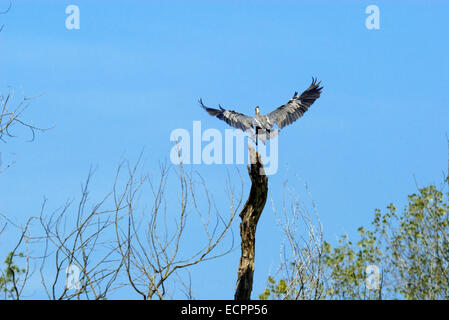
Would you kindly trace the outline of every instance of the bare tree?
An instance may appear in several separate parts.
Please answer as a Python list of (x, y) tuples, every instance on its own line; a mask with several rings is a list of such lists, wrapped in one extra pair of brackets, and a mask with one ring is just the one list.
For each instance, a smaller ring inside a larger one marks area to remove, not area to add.
[[(15, 299), (21, 298), (32, 275), (37, 273), (48, 299), (104, 299), (121, 290), (135, 293), (144, 299), (166, 299), (181, 291), (188, 297), (193, 297), (189, 269), (195, 265), (226, 255), (233, 247), (231, 227), (235, 215), (241, 204), (241, 196), (237, 197), (228, 180), (229, 214), (224, 215), (216, 208), (214, 200), (203, 178), (197, 173), (184, 171), (183, 165), (176, 167), (161, 164), (156, 181), (143, 171), (139, 161), (133, 166), (124, 160), (118, 167), (111, 192), (91, 206), (89, 187), (93, 173), (92, 169), (81, 189), (81, 196), (76, 206), (70, 201), (60, 208), (47, 215), (47, 200), (43, 203), (40, 216), (30, 218), (24, 227), (15, 226), (22, 231), (12, 255), (17, 258), (24, 258), (26, 262), (21, 274), (10, 281), (11, 297)], [(168, 187), (172, 176), (177, 185), (177, 199), (173, 199), (173, 189)], [(150, 200), (151, 205), (144, 205), (145, 200)], [(193, 229), (196, 237), (190, 236)], [(196, 200), (202, 196), (201, 204)], [(231, 238), (225, 241), (228, 234)]]
[(282, 299), (298, 299), (305, 300), (323, 298), (324, 292), (325, 268), (323, 264), (322, 258), (324, 251), (324, 243), (322, 226), (319, 220), (316, 206), (311, 196), (307, 185), (298, 178), (296, 180), (302, 184), (308, 199), (307, 203), (301, 200), (299, 196), (299, 192), (285, 182), (283, 186), (283, 192), (284, 198), (282, 208), (280, 213), (272, 200), (272, 209), (284, 236), (284, 240), (281, 248), (280, 263), (278, 274), (282, 280), (282, 290), (273, 293), (279, 295), (275, 298)]
[[(157, 298), (162, 299), (167, 295), (167, 281), (171, 276), (196, 264), (220, 257), (230, 252), (232, 245), (227, 249), (220, 252), (218, 246), (230, 230), (232, 222), (241, 202), (241, 195), (236, 204), (235, 196), (232, 188), (228, 189), (228, 194), (230, 202), (230, 214), (226, 219), (215, 206), (213, 199), (203, 178), (197, 174), (199, 182), (195, 183), (192, 174), (187, 174), (181, 164), (177, 172), (179, 192), (177, 202), (177, 216), (176, 225), (171, 229), (167, 222), (169, 216), (168, 201), (165, 195), (169, 168), (161, 165), (159, 181), (155, 182), (148, 180), (152, 196), (153, 203), (144, 232), (138, 232), (142, 221), (136, 221), (130, 195), (134, 192), (134, 183), (130, 180), (126, 198), (123, 192), (119, 195), (114, 191), (114, 200), (117, 209), (125, 205), (127, 209), (126, 218), (121, 220), (125, 223), (120, 226), (119, 215), (115, 217), (116, 238), (125, 273), (133, 289), (145, 299)], [(202, 224), (203, 243), (198, 245), (196, 249), (187, 255), (188, 250), (184, 244), (186, 235), (187, 223), (193, 213)], [(206, 208), (201, 208), (197, 198), (201, 193), (202, 202), (207, 202)], [(130, 170), (130, 178), (134, 175)]]

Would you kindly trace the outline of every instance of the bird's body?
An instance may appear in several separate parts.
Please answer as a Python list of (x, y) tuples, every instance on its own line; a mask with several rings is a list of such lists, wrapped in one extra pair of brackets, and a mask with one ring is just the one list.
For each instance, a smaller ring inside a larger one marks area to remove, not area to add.
[[(317, 82), (316, 79), (312, 79), (312, 84), (300, 96), (295, 92), (294, 96), (290, 99), (288, 103), (281, 106), (268, 114), (260, 114), (258, 105), (256, 108), (255, 116), (251, 117), (232, 110), (226, 110), (219, 105), (219, 109), (210, 108), (204, 105), (201, 99), (199, 101), (201, 105), (211, 116), (215, 116), (232, 126), (256, 136), (256, 145), (259, 136), (263, 140), (267, 140), (278, 134), (280, 130), (272, 130), (276, 124), (280, 129), (292, 123), (302, 116), (314, 102), (314, 101), (320, 97), (322, 87), (319, 86), (321, 82)], [(262, 136), (260, 133), (262, 130)]]
[(269, 140), (271, 137), (272, 129), (274, 125), (275, 124), (270, 121), (270, 118), (266, 115), (261, 115), (259, 112), (259, 108), (257, 105), (256, 110), (256, 114), (253, 118), (253, 125), (255, 132), (254, 131), (256, 145), (257, 147), (258, 143), (259, 137), (261, 137), (263, 142), (265, 142), (265, 140)]

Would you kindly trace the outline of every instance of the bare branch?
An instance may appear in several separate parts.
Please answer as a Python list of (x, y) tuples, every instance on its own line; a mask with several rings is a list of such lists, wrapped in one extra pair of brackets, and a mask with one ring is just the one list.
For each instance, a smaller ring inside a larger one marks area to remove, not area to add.
[(6, 138), (11, 138), (16, 136), (12, 132), (15, 128), (22, 127), (26, 128), (30, 131), (31, 135), (31, 139), (29, 141), (34, 141), (36, 131), (40, 131), (42, 132), (47, 130), (51, 128), (42, 128), (38, 127), (23, 119), (23, 115), (28, 108), (30, 104), (30, 102), (33, 98), (22, 97), (18, 102), (13, 105), (14, 95), (14, 90), (5, 96), (0, 93), (0, 141), (6, 142)]

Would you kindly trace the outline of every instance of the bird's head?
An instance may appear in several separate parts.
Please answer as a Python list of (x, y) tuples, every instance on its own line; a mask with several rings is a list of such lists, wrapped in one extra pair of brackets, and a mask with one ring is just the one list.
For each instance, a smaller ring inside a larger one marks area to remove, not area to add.
[(255, 110), (255, 114), (258, 115), (259, 115), (259, 106), (256, 106)]

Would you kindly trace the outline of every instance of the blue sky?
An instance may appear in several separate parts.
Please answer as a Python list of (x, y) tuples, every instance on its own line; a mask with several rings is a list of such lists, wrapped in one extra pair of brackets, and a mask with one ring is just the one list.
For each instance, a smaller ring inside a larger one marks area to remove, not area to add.
[[(357, 227), (370, 223), (375, 208), (385, 208), (391, 201), (401, 207), (417, 186), (440, 182), (447, 169), (447, 143), (444, 135), (449, 131), (449, 43), (447, 39), (449, 3), (441, 1), (348, 1), (337, 4), (331, 1), (172, 1), (14, 1), (9, 13), (0, 17), (5, 26), (0, 35), (0, 88), (3, 93), (10, 87), (29, 96), (37, 96), (26, 116), (36, 125), (55, 128), (37, 136), (34, 142), (26, 142), (28, 133), (0, 145), (3, 161), (16, 158), (16, 164), (0, 176), (0, 211), (20, 221), (39, 213), (43, 197), (48, 197), (50, 207), (54, 208), (79, 195), (80, 186), (91, 166), (98, 168), (92, 184), (92, 195), (100, 197), (109, 191), (117, 165), (123, 157), (135, 162), (142, 148), (147, 169), (156, 173), (158, 162), (169, 159), (171, 130), (178, 128), (191, 129), (193, 120), (201, 120), (203, 128), (225, 129), (227, 125), (207, 115), (196, 102), (201, 96), (207, 104), (227, 106), (251, 115), (256, 104), (266, 113), (288, 101), (294, 91), (303, 91), (310, 83), (312, 76), (321, 80), (324, 87), (321, 97), (302, 118), (282, 131), (279, 142), (279, 171), (269, 179), (273, 202), (279, 204), (282, 198), (282, 182), (295, 174), (307, 183), (318, 210), (327, 240), (344, 233), (354, 236)], [(197, 298), (224, 299), (233, 297), (239, 253), (238, 248), (229, 256), (205, 264), (192, 270), (193, 288)], [(263, 290), (266, 277), (276, 269), (282, 237), (268, 202), (258, 226), (254, 297)], [(212, 192), (223, 192), (224, 165), (196, 165), (194, 169), (205, 177)], [(79, 5), (81, 15), (80, 30), (67, 30), (65, 8), (71, 4)], [(367, 30), (365, 8), (372, 3), (380, 8), (380, 30)], [(4, 254), (12, 239), (1, 237), (0, 253)], [(226, 208), (228, 202), (218, 197), (217, 205)], [(228, 165), (230, 172), (239, 167), (245, 175), (244, 166)], [(177, 190), (170, 190), (170, 196), (177, 197)], [(238, 237), (238, 219), (233, 228)], [(0, 5), (7, 7), (9, 2), (1, 0)], [(248, 178), (244, 176), (248, 193)]]

